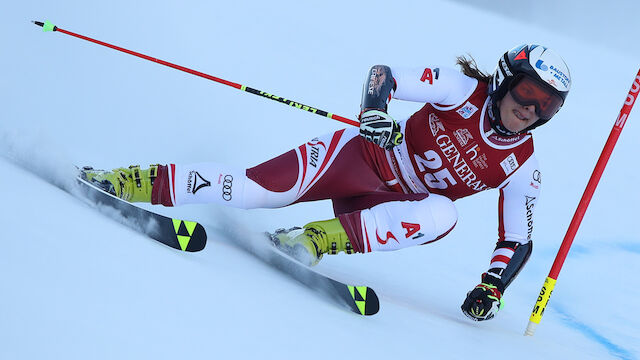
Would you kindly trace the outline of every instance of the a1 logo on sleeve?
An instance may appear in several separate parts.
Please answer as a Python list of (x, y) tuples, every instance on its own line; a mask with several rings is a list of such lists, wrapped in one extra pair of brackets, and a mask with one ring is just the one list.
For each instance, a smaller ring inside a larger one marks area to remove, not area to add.
[(423, 82), (427, 82), (432, 85), (435, 79), (436, 81), (439, 77), (439, 72), (440, 72), (439, 68), (435, 68), (434, 67), (433, 72), (431, 68), (425, 68), (425, 69), (420, 79)]
[(507, 176), (514, 172), (519, 166), (518, 162), (515, 155), (512, 153), (503, 160), (500, 164), (504, 171)]

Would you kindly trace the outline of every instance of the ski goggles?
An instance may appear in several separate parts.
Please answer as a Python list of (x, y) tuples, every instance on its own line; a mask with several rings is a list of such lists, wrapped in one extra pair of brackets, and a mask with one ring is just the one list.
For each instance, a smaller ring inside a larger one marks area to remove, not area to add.
[(563, 99), (546, 85), (541, 83), (526, 75), (518, 75), (511, 83), (509, 87), (509, 91), (516, 102), (522, 106), (535, 105), (535, 112), (537, 116), (544, 120), (548, 120), (556, 114), (563, 104)]

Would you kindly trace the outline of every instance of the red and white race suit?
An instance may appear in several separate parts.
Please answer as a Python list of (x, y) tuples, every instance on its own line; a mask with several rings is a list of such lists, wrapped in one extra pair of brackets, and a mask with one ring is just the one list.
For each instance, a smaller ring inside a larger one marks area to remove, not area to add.
[[(437, 240), (447, 234), (457, 223), (457, 213), (452, 201), (492, 188), (499, 188), (499, 240), (523, 245), (531, 239), (533, 209), (540, 192), (541, 176), (534, 153), (531, 134), (503, 137), (494, 133), (490, 126), (487, 113), (490, 103), (487, 93), (487, 85), (450, 68), (435, 67), (415, 69), (391, 68), (396, 87), (392, 98), (427, 103), (423, 108), (404, 121), (399, 121), (404, 135), (404, 142), (389, 152), (361, 138), (356, 128), (345, 129), (315, 138), (282, 155), (247, 170), (214, 163), (180, 165), (169, 164), (166, 176), (158, 176), (164, 185), (154, 187), (153, 202), (170, 206), (192, 203), (216, 203), (242, 208), (276, 208), (299, 202), (326, 199), (332, 199), (335, 213), (344, 227), (355, 250), (361, 252), (394, 250)], [(496, 248), (490, 268), (505, 269), (515, 250), (512, 246)]]

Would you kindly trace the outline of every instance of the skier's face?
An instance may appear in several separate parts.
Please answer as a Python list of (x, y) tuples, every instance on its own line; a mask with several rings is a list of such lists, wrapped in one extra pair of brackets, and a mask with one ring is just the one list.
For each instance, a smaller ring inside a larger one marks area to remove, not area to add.
[(501, 101), (498, 103), (501, 119), (504, 126), (510, 131), (516, 133), (521, 131), (534, 124), (540, 118), (535, 114), (535, 105), (521, 105), (516, 102), (509, 91), (508, 91)]

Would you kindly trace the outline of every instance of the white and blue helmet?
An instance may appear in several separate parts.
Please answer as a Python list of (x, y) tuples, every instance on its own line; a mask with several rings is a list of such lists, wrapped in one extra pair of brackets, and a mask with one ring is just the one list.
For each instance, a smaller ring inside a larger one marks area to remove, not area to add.
[[(530, 44), (523, 44), (508, 51), (501, 57), (489, 85), (488, 91), (494, 105), (503, 98), (508, 91), (513, 89), (516, 84), (524, 79), (531, 82), (547, 93), (547, 97), (541, 102), (532, 98), (515, 99), (524, 105), (535, 104), (537, 114), (541, 119), (526, 130), (530, 130), (547, 122), (562, 107), (571, 87), (571, 78), (568, 66), (562, 58), (552, 50), (540, 45)], [(498, 119), (498, 124), (492, 124), (501, 127)]]

